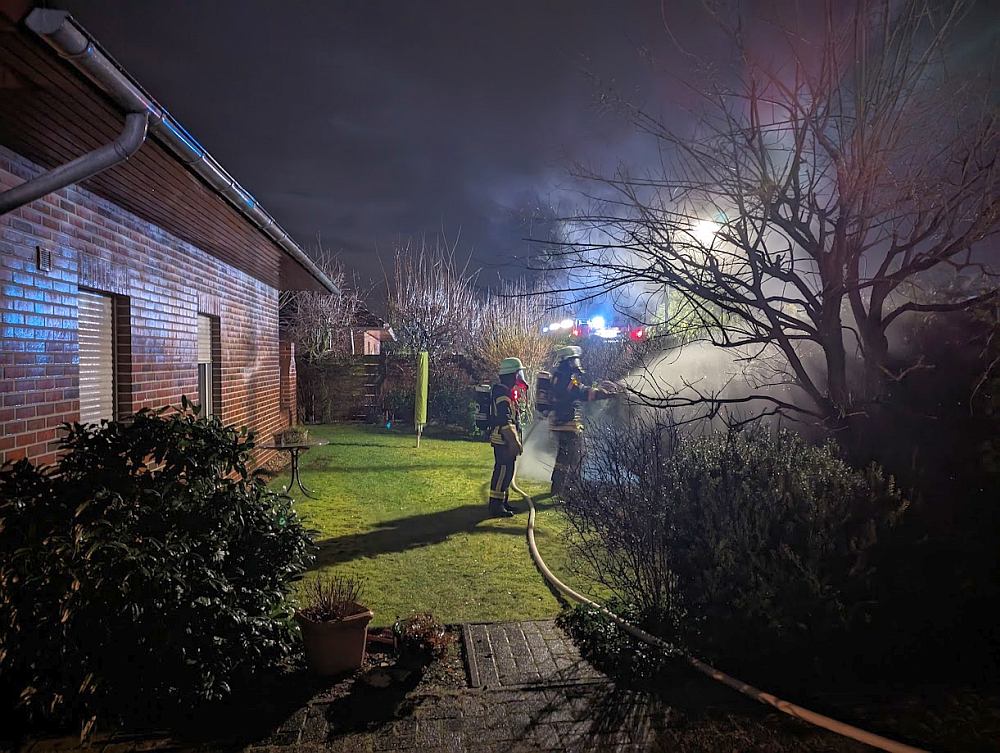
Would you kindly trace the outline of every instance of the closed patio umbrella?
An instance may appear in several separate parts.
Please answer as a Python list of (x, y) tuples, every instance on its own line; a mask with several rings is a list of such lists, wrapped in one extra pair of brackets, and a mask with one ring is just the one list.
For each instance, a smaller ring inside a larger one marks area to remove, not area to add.
[(422, 431), (427, 421), (428, 380), (429, 376), (429, 357), (426, 351), (418, 352), (417, 363), (415, 398), (415, 408), (414, 421), (417, 434), (417, 447), (419, 447)]

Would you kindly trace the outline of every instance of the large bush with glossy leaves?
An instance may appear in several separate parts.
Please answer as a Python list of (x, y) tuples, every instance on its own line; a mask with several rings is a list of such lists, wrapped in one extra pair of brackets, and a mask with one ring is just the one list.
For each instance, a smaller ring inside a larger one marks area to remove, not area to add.
[(55, 467), (39, 468), (24, 461), (0, 469), (0, 690), (3, 703), (17, 704), (30, 719), (79, 723), (86, 732), (96, 718), (110, 722), (151, 722), (183, 707), (225, 696), (233, 679), (255, 672), (286, 655), (293, 644), (285, 607), (290, 585), (309, 563), (311, 543), (288, 498), (269, 490), (248, 468), (253, 435), (222, 424), (219, 419), (198, 417), (186, 403), (180, 412), (142, 411), (129, 422), (66, 426), (62, 458)]

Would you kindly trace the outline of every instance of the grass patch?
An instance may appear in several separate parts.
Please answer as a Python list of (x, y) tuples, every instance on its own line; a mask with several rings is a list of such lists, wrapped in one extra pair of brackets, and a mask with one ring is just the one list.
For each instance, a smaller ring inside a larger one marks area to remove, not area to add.
[[(561, 607), (530, 560), (525, 536), (527, 512), (510, 519), (489, 519), (486, 502), (493, 455), (488, 443), (425, 437), (417, 450), (413, 434), (367, 426), (340, 425), (310, 427), (311, 439), (330, 441), (330, 445), (308, 451), (300, 461), (305, 483), (319, 499), (296, 496), (296, 508), (310, 527), (318, 531), (319, 554), (315, 571), (361, 577), (365, 583), (364, 601), (375, 611), (375, 624), (390, 625), (396, 618), (427, 609), (446, 623), (551, 618)], [(563, 518), (547, 498), (547, 485), (526, 482), (520, 485), (537, 498), (536, 539), (547, 564), (557, 573), (568, 572)], [(287, 471), (274, 480), (275, 487), (287, 482)], [(512, 497), (519, 509), (527, 507)]]

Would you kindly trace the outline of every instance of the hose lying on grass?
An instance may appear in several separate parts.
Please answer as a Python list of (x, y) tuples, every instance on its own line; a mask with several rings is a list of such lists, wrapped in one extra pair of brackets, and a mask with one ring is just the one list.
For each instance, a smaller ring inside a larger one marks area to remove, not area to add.
[[(789, 715), (840, 735), (892, 753), (927, 753), (927, 751), (861, 729), (802, 707), (751, 686), (718, 670), (685, 652), (685, 657), (689, 664), (702, 673), (760, 702), (771, 706)], [(658, 648), (668, 650), (672, 649), (664, 641), (629, 623), (608, 609), (577, 592), (558, 579), (546, 565), (537, 548), (534, 532), (535, 510), (533, 499), (512, 480), (511, 488), (523, 497), (529, 506), (527, 529), (528, 546), (533, 560), (545, 579), (562, 594), (575, 601), (589, 606), (597, 610), (635, 638)]]

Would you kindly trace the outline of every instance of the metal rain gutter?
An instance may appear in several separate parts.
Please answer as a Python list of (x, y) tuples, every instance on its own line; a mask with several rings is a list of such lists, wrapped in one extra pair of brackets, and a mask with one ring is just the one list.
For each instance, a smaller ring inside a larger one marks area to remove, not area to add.
[(251, 195), (160, 105), (99, 47), (96, 41), (65, 11), (36, 8), (24, 20), (27, 26), (107, 94), (126, 112), (148, 112), (149, 130), (175, 154), (188, 170), (197, 175), (238, 210), (254, 225), (309, 272), (330, 293), (340, 293), (339, 289)]
[(112, 142), (97, 148), (71, 161), (39, 175), (0, 193), (0, 215), (7, 213), (49, 194), (93, 176), (106, 169), (126, 160), (139, 150), (146, 138), (149, 117), (147, 111), (127, 113), (122, 133)]

